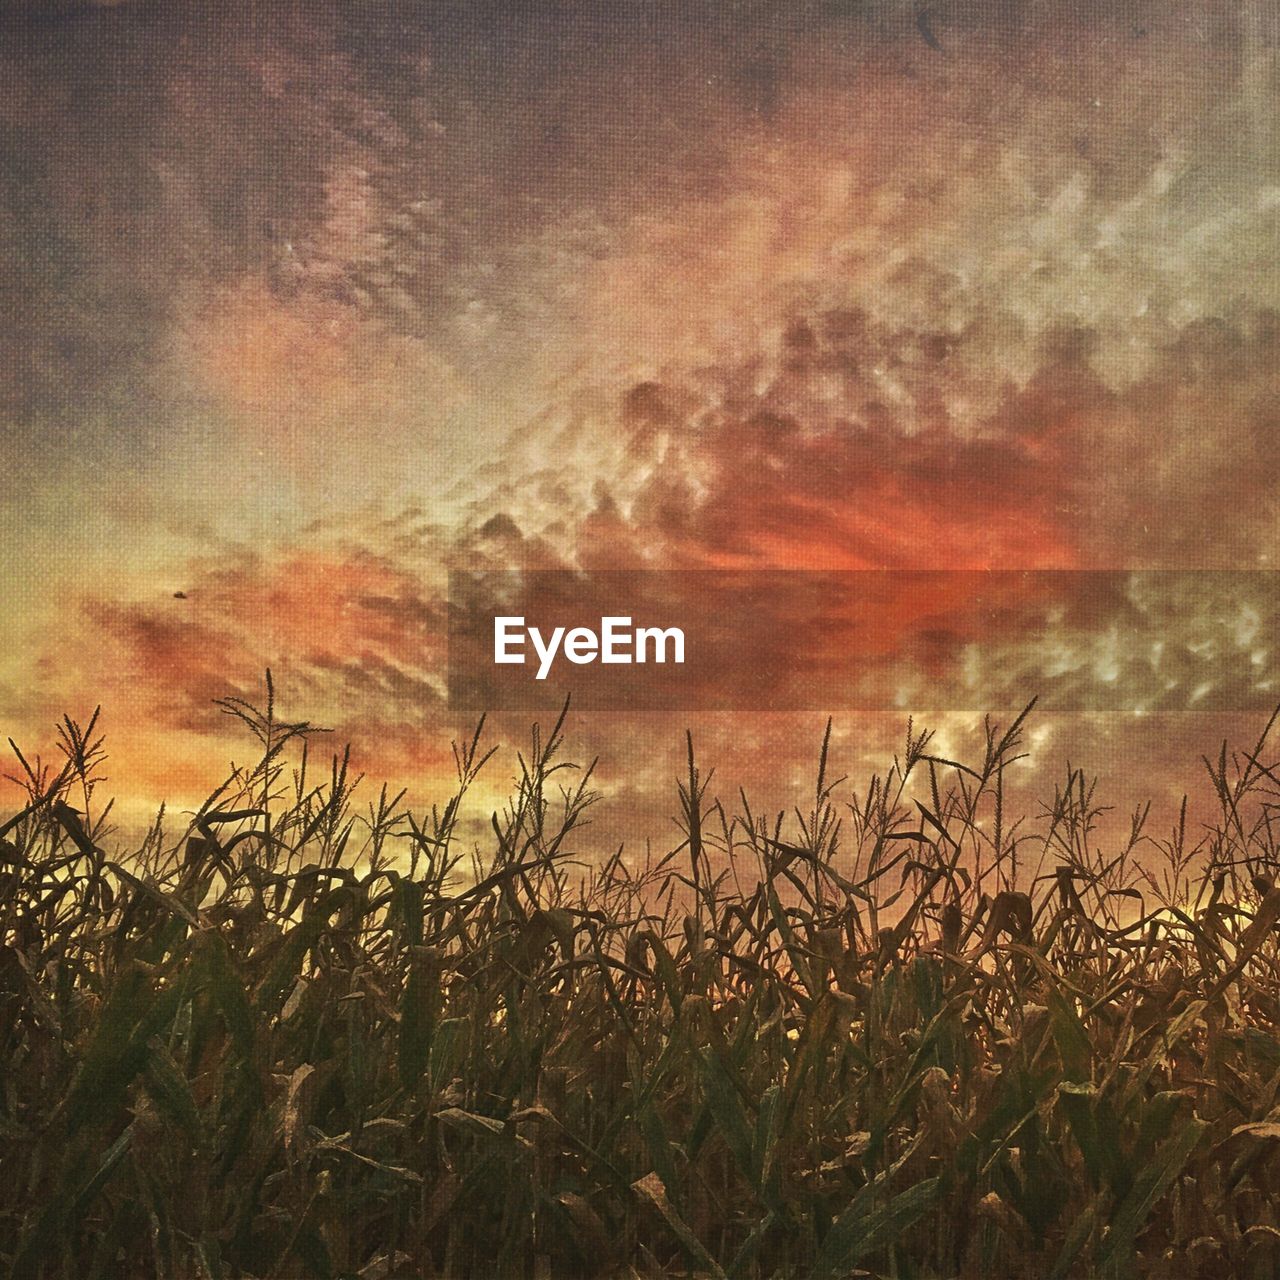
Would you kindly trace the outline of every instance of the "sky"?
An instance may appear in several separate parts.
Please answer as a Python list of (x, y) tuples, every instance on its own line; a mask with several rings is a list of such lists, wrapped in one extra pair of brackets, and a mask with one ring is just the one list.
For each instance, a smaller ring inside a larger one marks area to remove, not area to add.
[[(1063, 679), (1107, 690), (1106, 711), (1050, 712), (1033, 721), (1027, 787), (1084, 764), (1122, 808), (1148, 793), (1170, 808), (1221, 738), (1256, 734), (1273, 685), (1280, 598), (1266, 574), (1280, 557), (1280, 160), (1274, 112), (1280, 21), (1267, 3), (833, 0), (230, 1), (214, 8), (172, 0), (9, 0), (0, 10), (0, 539), (0, 730), (29, 749), (50, 751), (57, 716), (103, 708), (113, 789), (132, 806), (195, 803), (244, 749), (214, 699), (258, 696), (268, 665), (290, 713), (331, 727), (370, 774), (440, 795), (464, 717), (445, 700), (446, 582), (450, 568), (1071, 570), (1062, 607), (1035, 612), (988, 656), (1011, 700)], [(640, 842), (672, 793), (687, 725), (730, 791), (744, 782), (780, 804), (812, 767), (825, 719), (820, 713), (582, 712), (570, 729), (615, 804), (609, 834)], [(884, 767), (911, 710), (937, 724), (949, 750), (974, 745), (981, 717), (922, 678), (963, 664), (977, 606), (957, 587), (943, 611), (890, 608), (872, 638), (761, 621), (805, 655), (834, 645), (912, 676), (898, 710), (832, 708), (841, 771)], [(497, 718), (497, 739), (518, 742), (523, 726)]]

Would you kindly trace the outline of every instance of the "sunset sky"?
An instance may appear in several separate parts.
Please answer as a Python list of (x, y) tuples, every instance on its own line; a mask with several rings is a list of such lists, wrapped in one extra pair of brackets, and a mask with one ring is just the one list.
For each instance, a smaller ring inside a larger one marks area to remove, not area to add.
[[(244, 750), (212, 700), (256, 694), (270, 665), (288, 712), (332, 727), (368, 771), (438, 797), (462, 717), (444, 702), (446, 575), (450, 568), (1274, 570), (1280, 562), (1280, 177), (1276, 100), (1280, 20), (1269, 2), (740, 0), (238, 2), (14, 0), (0, 11), (0, 586), (0, 732), (47, 752), (57, 716), (103, 707), (113, 787), (127, 804), (193, 803)], [(1170, 807), (1223, 734), (1256, 732), (1274, 679), (1280, 594), (1264, 575), (1197, 575), (1159, 587), (1081, 575), (1069, 608), (1002, 642), (998, 662), (1007, 689), (1030, 698), (1050, 674), (1119, 688), (1106, 713), (1052, 713), (1035, 722), (1028, 778), (1055, 777), (1069, 759), (1103, 774), (1118, 806), (1149, 792)], [(820, 713), (581, 713), (570, 738), (594, 755), (622, 813), (644, 814), (675, 773), (687, 723), (724, 775), (778, 795), (810, 767), (823, 727)], [(950, 750), (974, 741), (974, 712), (932, 702), (917, 682), (901, 713), (845, 711), (835, 725), (841, 773), (882, 765), (913, 709), (940, 725)], [(850, 651), (919, 670), (915, 613), (886, 610), (883, 628), (848, 636)], [(959, 662), (973, 622), (962, 597), (927, 625), (941, 662)], [(845, 641), (796, 630), (796, 653)]]

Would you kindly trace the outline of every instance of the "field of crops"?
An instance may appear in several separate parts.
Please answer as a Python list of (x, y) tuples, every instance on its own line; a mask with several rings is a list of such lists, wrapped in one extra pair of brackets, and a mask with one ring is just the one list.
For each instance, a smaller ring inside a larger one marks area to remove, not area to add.
[(1155, 833), (1137, 815), (1129, 840), (1101, 837), (1093, 786), (1079, 773), (1049, 784), (1044, 809), (1017, 823), (1005, 809), (1004, 770), (1018, 753), (1023, 723), (991, 728), (981, 759), (944, 761), (916, 731), (881, 775), (856, 782), (830, 777), (825, 744), (815, 744), (815, 786), (788, 816), (722, 806), (693, 752), (674, 797), (685, 839), (642, 870), (620, 855), (582, 872), (592, 776), (569, 765), (563, 723), (532, 737), (509, 800), (478, 842), (461, 834), (471, 786), (487, 759), (484, 735), (457, 746), (457, 795), (435, 812), (412, 814), (387, 790), (356, 790), (341, 756), (316, 776), (309, 728), (230, 701), (262, 750), (194, 815), (162, 814), (139, 849), (112, 844), (95, 727), (63, 724), (63, 757), (49, 767), (15, 757), (30, 802), (0, 823), (0, 1268), (16, 1277), (661, 1277), (1273, 1277), (1280, 1273), (1280, 1059), (1275, 814), (1280, 788), (1263, 741), (1209, 754), (1218, 807)]

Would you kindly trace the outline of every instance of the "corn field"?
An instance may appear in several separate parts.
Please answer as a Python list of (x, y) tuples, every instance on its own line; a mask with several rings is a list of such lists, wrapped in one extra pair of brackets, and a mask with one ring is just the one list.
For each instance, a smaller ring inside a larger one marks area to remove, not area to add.
[(63, 722), (53, 764), (13, 754), (26, 801), (0, 823), (0, 1259), (14, 1279), (125, 1277), (734, 1277), (1273, 1277), (1280, 1273), (1280, 1061), (1275, 814), (1280, 792), (1266, 742), (1208, 757), (1216, 809), (1155, 834), (1142, 811), (1117, 839), (1088, 778), (1072, 770), (1033, 815), (1007, 813), (1005, 771), (1018, 757), (1027, 718), (987, 729), (985, 749), (967, 763), (941, 758), (914, 726), (886, 771), (857, 785), (832, 777), (824, 739), (812, 791), (786, 816), (719, 803), (689, 741), (687, 769), (672, 796), (684, 839), (641, 867), (620, 852), (591, 862), (592, 771), (568, 762), (565, 716), (520, 753), (510, 798), (477, 839), (467, 794), (492, 757), (482, 730), (455, 746), (457, 788), (444, 806), (416, 814), (386, 787), (369, 793), (341, 754), (316, 775), (312, 726), (280, 720), (269, 692), (261, 709), (231, 698), (221, 705), (256, 740), (255, 756), (191, 815), (163, 813), (134, 847), (113, 844), (98, 723)]

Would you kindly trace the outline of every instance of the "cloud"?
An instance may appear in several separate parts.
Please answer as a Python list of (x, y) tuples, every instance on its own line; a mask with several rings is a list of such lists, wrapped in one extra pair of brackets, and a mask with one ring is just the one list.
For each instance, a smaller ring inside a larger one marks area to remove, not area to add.
[[(164, 588), (112, 591), (59, 570), (64, 615), (34, 649), (33, 675), (6, 673), (21, 720), (65, 702), (111, 702), (137, 739), (221, 741), (212, 698), (253, 692), (270, 663), (289, 705), (352, 736), (388, 771), (411, 770), (439, 746), (443, 571), (448, 567), (1089, 568), (1272, 565), (1280, 552), (1275, 511), (1280, 185), (1265, 61), (1235, 17), (1211, 6), (949, 6), (933, 23), (945, 57), (922, 42), (910, 9), (888, 4), (771, 8), (608, 6), (525, 15), (516, 7), (444, 8), (423, 24), (352, 22), (341, 5), (234, 6), (209, 23), (192, 7), (114, 11), (51, 35), (25, 26), (1, 55), (0, 147), (18, 161), (0, 187), (0, 328), (7, 458), (33, 489), (57, 485), (59, 530), (95, 537), (78, 470), (110, 489), (135, 466), (166, 460), (143, 521), (183, 527), (200, 495), (199, 553)], [(1171, 592), (1161, 603), (1110, 590), (1076, 597), (1050, 622), (1037, 598), (1017, 604), (1035, 627), (997, 655), (1010, 689), (1026, 691), (1049, 669), (1066, 687), (1112, 667), (1153, 702), (1170, 667), (1180, 694), (1200, 683), (1193, 645), (1214, 645), (1227, 702), (1250, 681), (1255, 644), (1234, 641), (1235, 604)], [(780, 665), (798, 651), (819, 666), (854, 643), (863, 657), (916, 672), (912, 697), (959, 670), (979, 620), (970, 601), (881, 599), (876, 617), (796, 636), (784, 615), (762, 616), (755, 661)], [(792, 768), (788, 722), (765, 730), (720, 727), (717, 740), (745, 769)], [(589, 731), (641, 772), (634, 744), (667, 733), (667, 724)], [(353, 515), (373, 495), (402, 513), (385, 524)]]
[[(441, 743), (445, 603), (429, 589), (418, 564), (395, 551), (319, 532), (306, 544), (212, 554), (193, 560), (162, 589), (126, 601), (85, 592), (77, 610), (67, 612), (58, 631), (43, 636), (32, 676), (40, 707), (50, 719), (65, 708), (85, 710), (100, 702), (114, 735), (128, 742), (185, 736), (204, 741), (206, 756), (216, 759), (224, 749), (230, 724), (213, 703), (229, 695), (261, 702), (264, 669), (273, 670), (281, 707), (334, 730), (339, 741), (352, 741), (362, 764), (398, 777), (448, 759), (447, 741)], [(30, 725), (36, 709), (27, 704), (20, 717)], [(127, 748), (131, 757), (143, 749), (137, 743)]]

